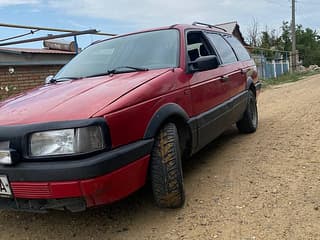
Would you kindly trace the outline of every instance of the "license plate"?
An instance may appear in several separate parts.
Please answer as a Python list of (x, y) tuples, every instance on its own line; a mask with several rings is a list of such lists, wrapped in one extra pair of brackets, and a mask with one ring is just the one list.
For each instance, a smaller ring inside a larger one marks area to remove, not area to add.
[(0, 175), (0, 197), (11, 197), (12, 195), (12, 194), (9, 183), (7, 176), (3, 175)]

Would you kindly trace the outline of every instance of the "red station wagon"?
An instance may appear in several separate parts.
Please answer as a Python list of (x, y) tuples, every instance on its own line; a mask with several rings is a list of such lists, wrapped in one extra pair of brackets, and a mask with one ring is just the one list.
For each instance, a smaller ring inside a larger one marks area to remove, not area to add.
[(80, 211), (90, 207), (111, 203), (127, 196), (143, 186), (150, 179), (155, 201), (158, 206), (172, 208), (181, 207), (185, 200), (182, 167), (182, 159), (190, 157), (218, 136), (235, 122), (240, 132), (251, 133), (256, 131), (258, 122), (256, 99), (261, 87), (254, 62), (239, 41), (222, 29), (210, 25), (198, 23), (191, 25), (175, 25), (123, 35), (94, 43), (74, 58), (43, 86), (7, 100), (0, 103), (0, 208), (30, 211), (46, 211), (50, 209), (67, 209), (71, 211)]

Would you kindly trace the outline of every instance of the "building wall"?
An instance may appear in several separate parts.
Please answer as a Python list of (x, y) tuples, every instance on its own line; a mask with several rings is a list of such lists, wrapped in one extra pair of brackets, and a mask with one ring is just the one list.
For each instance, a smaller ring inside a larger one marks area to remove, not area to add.
[(9, 73), (9, 66), (0, 66), (0, 101), (12, 95), (17, 94), (44, 84), (45, 78), (50, 75), (55, 75), (62, 65), (50, 65), (44, 66), (39, 65), (35, 66), (17, 66), (13, 67), (14, 69), (14, 73)]

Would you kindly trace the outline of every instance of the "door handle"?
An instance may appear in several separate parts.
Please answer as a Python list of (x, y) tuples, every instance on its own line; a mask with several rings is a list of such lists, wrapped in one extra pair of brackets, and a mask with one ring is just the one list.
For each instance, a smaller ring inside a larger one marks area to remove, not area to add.
[(229, 77), (227, 76), (224, 76), (220, 77), (220, 80), (223, 82), (227, 82), (229, 79)]

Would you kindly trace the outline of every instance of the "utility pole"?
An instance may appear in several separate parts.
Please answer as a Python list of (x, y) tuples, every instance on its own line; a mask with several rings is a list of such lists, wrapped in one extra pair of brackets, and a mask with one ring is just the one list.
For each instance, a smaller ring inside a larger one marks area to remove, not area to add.
[(294, 71), (296, 70), (297, 62), (296, 41), (296, 31), (295, 14), (295, 6), (296, 0), (292, 0), (292, 17), (291, 26), (292, 44), (292, 71)]

